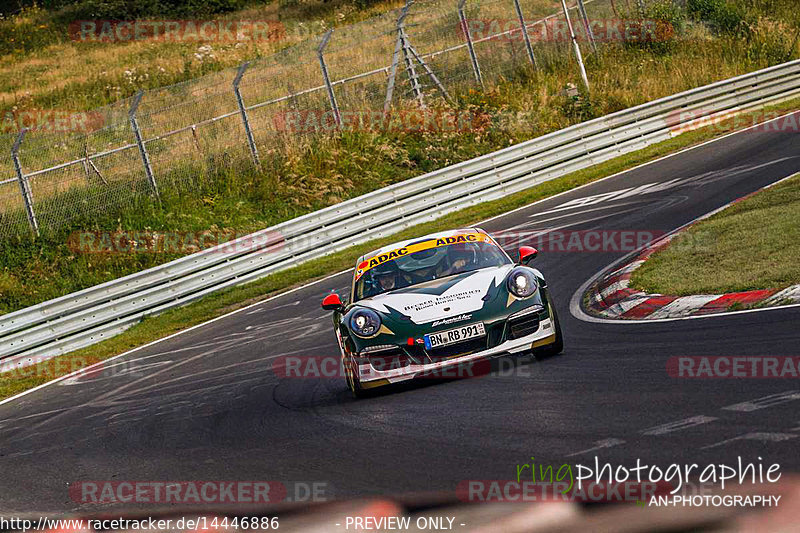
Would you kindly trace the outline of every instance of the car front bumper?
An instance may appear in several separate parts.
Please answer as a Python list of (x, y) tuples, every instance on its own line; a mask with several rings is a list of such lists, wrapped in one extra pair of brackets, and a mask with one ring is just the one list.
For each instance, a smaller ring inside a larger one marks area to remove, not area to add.
[[(527, 351), (556, 342), (556, 332), (551, 318), (542, 319), (536, 332), (526, 336), (503, 342), (492, 348), (469, 354), (427, 364), (411, 364), (398, 368), (392, 368), (384, 371), (375, 369), (369, 362), (362, 363), (358, 365), (359, 380), (362, 388), (372, 388), (414, 379), (421, 376), (439, 377), (444, 378), (451, 377), (470, 377), (469, 368), (472, 363), (479, 361)], [(464, 372), (451, 371), (455, 368), (467, 368)]]

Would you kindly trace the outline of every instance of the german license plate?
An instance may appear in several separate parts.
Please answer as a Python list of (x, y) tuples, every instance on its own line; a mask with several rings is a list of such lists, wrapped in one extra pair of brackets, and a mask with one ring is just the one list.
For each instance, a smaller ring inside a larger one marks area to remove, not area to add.
[(450, 330), (424, 335), (424, 341), (426, 349), (437, 348), (457, 343), (478, 337), (485, 336), (485, 328), (483, 323), (475, 323)]

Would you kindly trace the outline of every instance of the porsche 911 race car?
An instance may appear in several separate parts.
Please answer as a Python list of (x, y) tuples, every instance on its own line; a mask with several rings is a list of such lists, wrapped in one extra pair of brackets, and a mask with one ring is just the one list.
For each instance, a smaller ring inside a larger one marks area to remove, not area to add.
[(470, 228), (439, 233), (391, 245), (363, 256), (356, 262), (348, 304), (334, 292), (323, 299), (322, 308), (333, 311), (333, 321), (349, 388), (358, 397), (377, 387), (437, 373), (452, 367), (499, 356), (533, 351), (534, 355), (550, 355), (562, 352), (563, 339), (556, 311), (550, 300), (545, 280), (541, 273), (528, 265), (538, 252), (534, 248), (521, 247), (516, 265), (488, 233), (480, 229)]

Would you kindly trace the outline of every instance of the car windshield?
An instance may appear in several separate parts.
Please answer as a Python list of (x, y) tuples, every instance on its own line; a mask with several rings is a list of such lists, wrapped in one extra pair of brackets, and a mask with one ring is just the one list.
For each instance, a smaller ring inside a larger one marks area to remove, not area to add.
[[(462, 239), (435, 239), (431, 241), (421, 241), (396, 250), (391, 251), (365, 262), (356, 269), (353, 302), (394, 290), (470, 271), (512, 263), (510, 259), (498, 246), (481, 235), (478, 241), (466, 242)], [(441, 243), (446, 240), (459, 242)], [(410, 251), (416, 248), (423, 248), (417, 251)], [(370, 262), (378, 263), (371, 267)]]

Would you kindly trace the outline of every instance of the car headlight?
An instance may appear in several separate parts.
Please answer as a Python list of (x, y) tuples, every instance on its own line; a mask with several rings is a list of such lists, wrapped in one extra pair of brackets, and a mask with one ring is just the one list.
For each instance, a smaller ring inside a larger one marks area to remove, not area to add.
[(367, 338), (372, 337), (376, 335), (381, 326), (381, 319), (377, 312), (366, 308), (361, 308), (354, 312), (350, 320), (350, 328), (357, 336)]
[(507, 286), (509, 291), (518, 298), (525, 298), (534, 294), (538, 287), (535, 275), (529, 270), (521, 268), (515, 268), (510, 274), (507, 279)]

